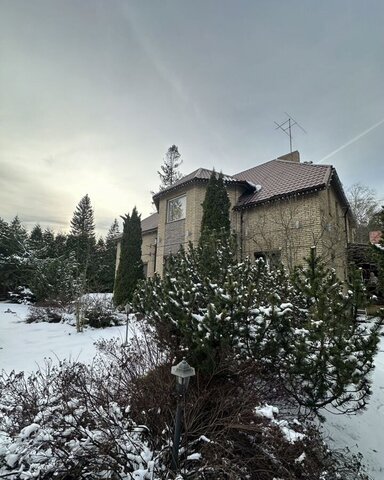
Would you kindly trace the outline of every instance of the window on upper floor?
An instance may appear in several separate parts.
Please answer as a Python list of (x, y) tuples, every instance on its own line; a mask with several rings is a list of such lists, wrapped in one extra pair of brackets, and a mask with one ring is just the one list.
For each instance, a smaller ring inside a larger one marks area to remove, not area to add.
[(184, 195), (169, 200), (167, 206), (167, 222), (173, 222), (179, 220), (184, 219), (186, 215), (186, 196)]

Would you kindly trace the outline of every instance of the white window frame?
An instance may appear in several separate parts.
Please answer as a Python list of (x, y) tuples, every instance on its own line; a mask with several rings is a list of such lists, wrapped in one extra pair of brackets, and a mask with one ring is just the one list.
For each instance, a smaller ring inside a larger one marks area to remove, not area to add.
[[(167, 223), (170, 223), (178, 221), (186, 218), (186, 194), (183, 194), (168, 200), (167, 203)], [(182, 214), (179, 218), (173, 219), (170, 218), (170, 214), (171, 210), (170, 209), (170, 205), (177, 200), (181, 200), (183, 201), (182, 205), (183, 209)]]

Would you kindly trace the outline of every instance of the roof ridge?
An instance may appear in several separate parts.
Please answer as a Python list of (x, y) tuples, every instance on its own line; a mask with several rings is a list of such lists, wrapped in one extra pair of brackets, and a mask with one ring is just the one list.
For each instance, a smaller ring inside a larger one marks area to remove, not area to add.
[(234, 177), (238, 176), (236, 175), (241, 175), (249, 171), (254, 169), (255, 168), (260, 166), (265, 165), (272, 162), (276, 160), (277, 159), (273, 159), (266, 162), (262, 163), (258, 165), (256, 165), (247, 169), (232, 175)]

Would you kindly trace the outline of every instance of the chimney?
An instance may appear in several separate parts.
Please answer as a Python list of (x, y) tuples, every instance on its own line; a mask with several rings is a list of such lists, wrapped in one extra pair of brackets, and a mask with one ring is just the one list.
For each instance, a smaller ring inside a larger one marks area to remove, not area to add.
[(298, 150), (295, 151), (279, 157), (276, 159), (280, 160), (284, 160), (293, 162), (300, 163), (300, 155)]

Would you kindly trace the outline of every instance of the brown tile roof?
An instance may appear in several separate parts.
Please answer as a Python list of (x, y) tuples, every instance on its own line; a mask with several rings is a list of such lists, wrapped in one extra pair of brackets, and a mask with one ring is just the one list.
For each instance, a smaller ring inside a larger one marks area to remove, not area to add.
[[(228, 184), (232, 183), (243, 185), (246, 189), (245, 193), (240, 197), (235, 208), (243, 208), (299, 193), (303, 194), (326, 188), (332, 181), (343, 205), (349, 207), (346, 197), (336, 171), (331, 165), (323, 165), (306, 162), (300, 163), (298, 151), (287, 155), (256, 166), (232, 176), (224, 175), (224, 181)], [(212, 174), (212, 170), (199, 168), (179, 180), (172, 185), (154, 195), (153, 199), (157, 206), (160, 198), (163, 194), (178, 190), (189, 184), (202, 181), (207, 182)], [(158, 222), (158, 214), (154, 214), (142, 221), (142, 229), (143, 233), (157, 228)], [(293, 157), (291, 161), (284, 159)]]
[(303, 193), (323, 188), (330, 182), (334, 168), (328, 165), (317, 165), (309, 163), (300, 163), (287, 160), (275, 159), (234, 175), (233, 177), (239, 180), (246, 180), (258, 186), (253, 193), (245, 194), (238, 201), (237, 207), (242, 207), (264, 202), (281, 197), (290, 195), (296, 193)]
[[(183, 177), (177, 181), (172, 185), (160, 191), (153, 196), (153, 200), (157, 206), (158, 205), (159, 199), (162, 195), (170, 192), (178, 190), (187, 185), (193, 183), (201, 181), (204, 182), (208, 182), (213, 171), (208, 169), (200, 168)], [(223, 179), (226, 184), (241, 184), (245, 186), (248, 190), (252, 190), (255, 188), (246, 181), (248, 180), (241, 180), (225, 174), (223, 174)]]
[[(147, 217), (142, 220), (141, 219), (141, 224), (142, 234), (145, 234), (157, 229), (158, 225), (159, 217), (159, 213), (155, 213)], [(121, 233), (117, 235), (116, 235), (115, 239), (117, 240), (121, 239), (123, 234)]]

